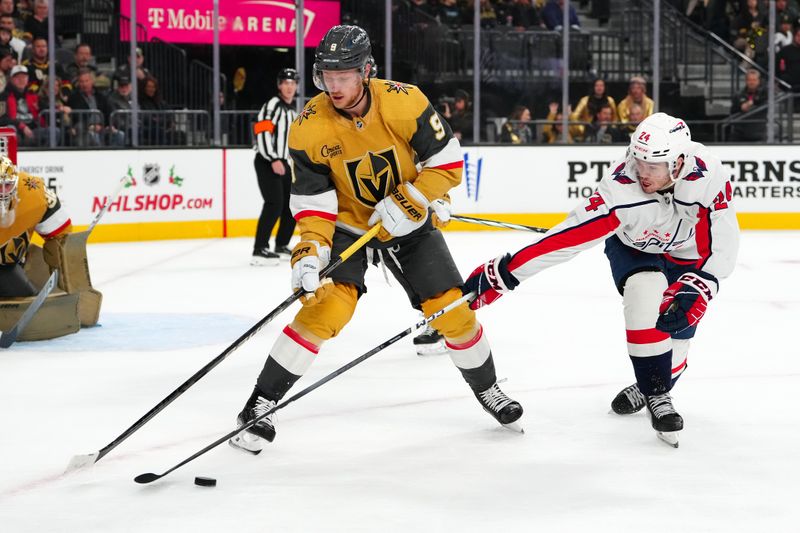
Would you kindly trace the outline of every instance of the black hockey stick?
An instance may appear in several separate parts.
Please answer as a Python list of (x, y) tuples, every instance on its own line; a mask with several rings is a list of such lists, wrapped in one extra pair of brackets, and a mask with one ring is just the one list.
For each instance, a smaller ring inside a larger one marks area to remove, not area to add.
[(8, 348), (16, 341), (18, 337), (33, 318), (35, 314), (41, 307), (57, 283), (58, 277), (58, 272), (56, 269), (50, 276), (35, 298), (30, 304), (13, 327), (0, 335), (0, 348)]
[(511, 223), (480, 218), (458, 215), (450, 215), (451, 219), (469, 223), (478, 224), (494, 227), (516, 230), (529, 231), (540, 233), (546, 233), (550, 229)]
[[(97, 462), (185, 392), (265, 326), (304, 294), (302, 289), (298, 289), (268, 314), (243, 334), (220, 354), (199, 370), (119, 436), (99, 451), (90, 454), (74, 456), (68, 466), (65, 473), (80, 469), (93, 464)], [(343, 252), (320, 273), (321, 279), (329, 274), (376, 235), (382, 226), (379, 222)]]
[(238, 427), (172, 467), (161, 474), (147, 473), (141, 474), (134, 478), (135, 483), (147, 484), (162, 478), (175, 470), (201, 456), (226, 441), (255, 424), (264, 418), (281, 409), (304, 396), (371, 357), (379, 352), (446, 313), (475, 297), (475, 293), (471, 292), (455, 301), (384, 342), (314, 383), (273, 408), (247, 423)]

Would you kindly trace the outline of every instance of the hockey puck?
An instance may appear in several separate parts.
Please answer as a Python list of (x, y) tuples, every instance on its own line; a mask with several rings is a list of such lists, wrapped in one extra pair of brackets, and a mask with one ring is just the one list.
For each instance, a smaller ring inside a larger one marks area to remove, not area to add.
[(215, 478), (196, 476), (194, 482), (197, 486), (203, 486), (212, 487), (216, 486), (217, 482)]

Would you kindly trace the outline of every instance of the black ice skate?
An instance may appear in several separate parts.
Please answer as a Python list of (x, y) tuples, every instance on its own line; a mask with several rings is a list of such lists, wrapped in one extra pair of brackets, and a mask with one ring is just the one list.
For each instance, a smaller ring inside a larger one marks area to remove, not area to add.
[(267, 248), (254, 250), (250, 264), (252, 266), (276, 266), (281, 262), (278, 254), (272, 252)]
[[(262, 450), (266, 443), (273, 441), (276, 435), (273, 413), (265, 417), (249, 428), (240, 432), (228, 441), (230, 445), (256, 455)], [(243, 425), (264, 414), (276, 405), (275, 401), (267, 399), (260, 395), (256, 389), (248, 400), (244, 408), (237, 417), (237, 424)]]
[(646, 401), (637, 384), (633, 384), (620, 391), (612, 401), (611, 406), (613, 412), (620, 415), (634, 414), (644, 408)]
[(646, 402), (651, 418), (652, 427), (657, 431), (657, 436), (666, 443), (676, 448), (679, 446), (677, 432), (683, 429), (683, 419), (675, 410), (672, 404), (672, 400), (668, 392), (663, 394), (650, 396), (646, 397)]
[(414, 337), (413, 341), (417, 354), (421, 356), (425, 355), (446, 353), (447, 350), (445, 345), (443, 336), (429, 324), (420, 334)]
[(275, 251), (281, 261), (287, 261), (291, 259), (292, 251), (286, 246), (276, 246)]
[(523, 413), (523, 409), (521, 405), (507, 396), (499, 387), (497, 383), (479, 393), (475, 393), (476, 397), (486, 411), (494, 417), (500, 424), (509, 429), (523, 433), (524, 431), (517, 421)]

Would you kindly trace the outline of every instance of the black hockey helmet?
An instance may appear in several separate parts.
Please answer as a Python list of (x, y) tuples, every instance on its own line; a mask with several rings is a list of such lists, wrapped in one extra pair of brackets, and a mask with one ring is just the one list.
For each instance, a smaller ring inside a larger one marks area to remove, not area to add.
[[(374, 60), (371, 53), (371, 45), (369, 37), (365, 30), (358, 26), (352, 25), (340, 25), (330, 28), (317, 47), (315, 54), (315, 61), (313, 67), (313, 78), (315, 86), (320, 90), (327, 91), (322, 76), (322, 70), (341, 71), (355, 69), (360, 69), (362, 78), (366, 77), (366, 65), (370, 64), (370, 71), (374, 70)], [(372, 72), (370, 77), (375, 76)]]
[(277, 82), (279, 85), (282, 81), (287, 80), (299, 81), (299, 75), (296, 69), (292, 68), (284, 68), (279, 71), (277, 78)]

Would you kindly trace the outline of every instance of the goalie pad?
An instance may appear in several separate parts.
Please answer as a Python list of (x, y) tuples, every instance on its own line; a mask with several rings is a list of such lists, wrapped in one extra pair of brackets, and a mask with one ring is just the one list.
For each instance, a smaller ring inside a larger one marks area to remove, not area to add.
[[(21, 333), (18, 340), (27, 341), (46, 340), (78, 332), (81, 324), (78, 319), (78, 294), (69, 294), (61, 292), (50, 294), (27, 326)], [(7, 331), (15, 325), (36, 296), (29, 297), (0, 300), (0, 330)]]
[(60, 272), (59, 287), (69, 294), (78, 294), (78, 316), (82, 327), (97, 325), (102, 301), (102, 293), (93, 288), (90, 277), (86, 248), (89, 231), (75, 233), (71, 233), (45, 242), (43, 249), (43, 257), (45, 262), (52, 270), (57, 268)]

